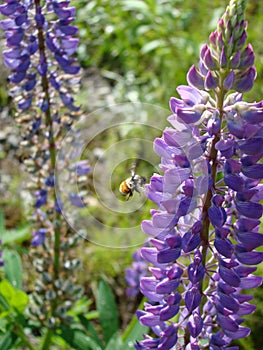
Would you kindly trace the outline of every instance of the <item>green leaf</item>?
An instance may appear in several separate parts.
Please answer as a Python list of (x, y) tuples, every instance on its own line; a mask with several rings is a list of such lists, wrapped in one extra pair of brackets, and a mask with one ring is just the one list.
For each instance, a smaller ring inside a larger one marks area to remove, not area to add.
[(121, 339), (118, 334), (117, 332), (116, 334), (114, 334), (108, 343), (106, 348), (104, 349), (107, 350), (113, 350), (111, 349), (118, 350), (122, 350), (123, 343), (122, 343)]
[(3, 350), (10, 350), (15, 343), (17, 339), (17, 335), (11, 332), (12, 331), (7, 331), (4, 335), (0, 337), (0, 349)]
[(93, 326), (90, 320), (88, 320), (85, 316), (81, 315), (78, 316), (78, 317), (81, 323), (94, 340), (102, 347), (103, 347), (102, 343), (97, 332)]
[(102, 350), (102, 348), (92, 339), (88, 336), (82, 331), (78, 329), (74, 329), (64, 326), (63, 325), (60, 329), (61, 333), (57, 334), (66, 341), (69, 345), (75, 349), (80, 350)]
[(7, 230), (3, 231), (2, 239), (3, 241), (3, 245), (14, 243), (21, 243), (30, 239), (32, 235), (31, 231), (30, 230), (30, 226), (27, 226), (22, 228), (11, 230)]
[(12, 308), (21, 313), (23, 312), (28, 302), (28, 298), (27, 294), (23, 291), (21, 290), (15, 289), (12, 285), (8, 280), (5, 279), (0, 282), (0, 293), (1, 295), (11, 308)]
[(97, 298), (96, 297), (97, 308), (99, 312), (99, 318), (102, 329), (103, 336), (106, 344), (108, 343), (114, 333), (115, 334), (118, 330), (119, 325), (118, 320), (118, 315), (117, 306), (115, 301), (114, 296), (110, 288), (106, 282), (102, 280), (99, 285), (99, 290)]
[(4, 268), (5, 276), (15, 288), (21, 289), (22, 287), (22, 266), (21, 259), (18, 253), (17, 252), (6, 249), (5, 248), (3, 252)]
[(133, 349), (135, 341), (138, 340), (138, 341), (143, 339), (143, 334), (147, 334), (149, 329), (148, 327), (141, 325), (137, 318), (133, 318), (133, 319), (130, 323), (123, 337), (124, 344), (122, 350), (124, 350)]

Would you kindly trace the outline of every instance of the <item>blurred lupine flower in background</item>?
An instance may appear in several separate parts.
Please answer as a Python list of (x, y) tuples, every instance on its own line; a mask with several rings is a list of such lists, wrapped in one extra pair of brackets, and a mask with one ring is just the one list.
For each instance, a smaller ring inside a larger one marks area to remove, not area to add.
[(159, 209), (152, 210), (152, 220), (142, 222), (142, 230), (151, 237), (151, 246), (142, 248), (141, 255), (150, 265), (151, 276), (141, 278), (140, 287), (142, 292), (149, 300), (144, 309), (137, 312), (141, 323), (151, 328), (156, 337), (147, 336), (135, 345), (136, 349), (157, 349), (161, 350), (176, 349), (238, 349), (237, 346), (228, 347), (232, 340), (249, 336), (250, 329), (241, 325), (244, 321), (243, 315), (252, 314), (256, 307), (248, 302), (253, 297), (241, 292), (261, 285), (262, 277), (253, 275), (257, 264), (263, 261), (263, 253), (256, 250), (263, 242), (263, 235), (258, 232), (263, 209), (260, 202), (263, 198), (263, 187), (260, 183), (263, 177), (263, 165), (260, 161), (263, 154), (263, 102), (247, 103), (242, 100), (242, 93), (251, 89), (256, 75), (253, 50), (250, 44), (246, 45), (246, 32), (247, 24), (244, 20), (245, 0), (231, 0), (223, 17), (219, 19), (217, 29), (209, 36), (210, 44), (202, 47), (198, 67), (192, 66), (187, 75), (188, 85), (176, 88), (181, 99), (172, 97), (169, 104), (173, 114), (167, 119), (172, 126), (165, 129), (161, 138), (156, 139), (154, 143), (155, 152), (161, 156), (161, 168), (163, 175), (154, 174), (148, 186), (148, 197), (158, 205)]
[[(31, 176), (32, 181), (28, 185), (32, 193), (34, 211), (32, 216), (33, 222), (32, 252), (35, 269), (39, 274), (32, 297), (33, 305), (30, 310), (32, 317), (50, 330), (62, 323), (71, 322), (71, 318), (67, 314), (68, 307), (82, 296), (82, 287), (76, 285), (73, 272), (80, 267), (79, 261), (71, 256), (70, 250), (75, 247), (80, 239), (77, 233), (73, 233), (62, 216), (63, 203), (61, 199), (55, 192), (55, 186), (60, 186), (56, 182), (56, 157), (64, 136), (75, 120), (79, 117), (78, 108), (75, 104), (72, 95), (78, 88), (79, 79), (78, 75), (80, 68), (74, 56), (78, 43), (78, 39), (74, 37), (78, 31), (77, 27), (72, 25), (75, 14), (75, 8), (70, 6), (70, 1), (43, 0), (4, 0), (4, 4), (0, 4), (0, 13), (8, 18), (0, 21), (0, 25), (5, 33), (7, 50), (3, 52), (5, 65), (12, 71), (9, 77), (12, 86), (11, 95), (18, 109), (15, 116), (21, 127), (21, 145), (28, 150), (29, 158), (24, 161)], [(73, 169), (75, 177), (84, 176), (90, 171), (87, 161), (80, 161)], [(48, 331), (46, 337), (47, 345), (50, 340), (50, 335)], [(79, 201), (72, 195), (75, 201), (79, 206)], [(68, 164), (72, 163), (69, 158)]]
[(141, 278), (147, 275), (147, 264), (141, 256), (140, 251), (140, 247), (138, 250), (133, 253), (133, 262), (131, 268), (127, 268), (125, 272), (125, 278), (128, 285), (129, 286), (126, 291), (126, 294), (131, 297), (137, 296), (140, 291), (140, 282)]
[[(72, 58), (77, 48), (78, 43), (78, 39), (73, 37), (77, 32), (77, 27), (70, 25), (74, 19), (75, 11), (75, 7), (68, 7), (69, 1), (62, 2), (49, 0), (44, 2), (39, 0), (15, 1), (5, 0), (6, 5), (0, 5), (0, 12), (9, 18), (1, 21), (1, 26), (5, 32), (6, 40), (7, 50), (3, 52), (4, 60), (7, 67), (11, 69), (12, 73), (8, 78), (12, 83), (16, 84), (11, 94), (16, 97), (19, 110), (28, 110), (35, 99), (35, 104), (41, 111), (46, 112), (50, 106), (57, 105), (54, 96), (58, 95), (65, 106), (71, 110), (76, 110), (73, 99), (66, 88), (76, 83), (71, 77), (79, 72), (80, 67), (76, 63), (76, 59)], [(52, 86), (53, 90), (51, 95), (47, 94), (48, 89), (48, 85)], [(38, 127), (41, 125), (39, 120)]]

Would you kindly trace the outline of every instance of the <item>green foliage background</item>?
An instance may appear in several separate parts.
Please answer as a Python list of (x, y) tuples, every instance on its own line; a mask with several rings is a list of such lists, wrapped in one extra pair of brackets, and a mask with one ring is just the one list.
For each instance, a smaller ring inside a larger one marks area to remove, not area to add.
[[(122, 101), (129, 100), (129, 92), (136, 91), (138, 95), (138, 99), (143, 102), (155, 102), (167, 107), (170, 96), (174, 95), (177, 86), (186, 82), (185, 75), (190, 66), (198, 63), (198, 57), (201, 45), (208, 41), (208, 36), (216, 27), (218, 18), (222, 15), (228, 3), (226, 0), (201, 0), (197, 1), (187, 0), (117, 0), (113, 1), (105, 0), (87, 1), (83, 0), (77, 1), (73, 1), (77, 7), (77, 23), (80, 29), (80, 40), (79, 57), (83, 67), (97, 67), (101, 74), (110, 79), (112, 86), (122, 85), (121, 93), (119, 97)], [(248, 39), (253, 45), (255, 52), (258, 75), (253, 92), (247, 97), (252, 100), (262, 97), (263, 88), (260, 83), (263, 72), (263, 48), (261, 38), (263, 27), (263, 2), (256, 0), (252, 0), (248, 2), (246, 17), (249, 23), (248, 30)]]

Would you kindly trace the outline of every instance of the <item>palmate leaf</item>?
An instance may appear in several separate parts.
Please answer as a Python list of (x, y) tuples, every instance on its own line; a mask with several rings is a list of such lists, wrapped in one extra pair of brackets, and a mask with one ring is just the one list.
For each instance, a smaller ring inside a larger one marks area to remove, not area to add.
[(27, 295), (24, 291), (14, 288), (12, 284), (6, 279), (5, 279), (0, 282), (0, 294), (1, 296), (0, 300), (4, 310), (6, 310), (4, 312), (0, 314), (0, 317), (4, 317), (6, 312), (11, 312), (13, 311), (23, 313), (24, 310), (29, 300)]
[(99, 313), (99, 319), (102, 329), (102, 331), (105, 343), (107, 344), (114, 334), (117, 333), (119, 327), (117, 306), (112, 292), (110, 288), (106, 282), (102, 280), (99, 285), (98, 295), (96, 299), (97, 309)]

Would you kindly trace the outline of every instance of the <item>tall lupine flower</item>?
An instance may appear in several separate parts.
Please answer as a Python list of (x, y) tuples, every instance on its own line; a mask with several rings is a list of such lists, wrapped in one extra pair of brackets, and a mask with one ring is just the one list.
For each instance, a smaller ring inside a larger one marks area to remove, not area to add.
[[(69, 6), (71, 1), (46, 0), (4, 0), (4, 4), (0, 5), (0, 13), (7, 17), (0, 24), (5, 33), (7, 49), (3, 53), (5, 65), (12, 70), (9, 79), (13, 86), (11, 93), (18, 108), (16, 115), (18, 122), (23, 125), (22, 132), (22, 145), (30, 150), (30, 157), (24, 161), (33, 177), (29, 185), (34, 199), (33, 205), (35, 209), (33, 216), (34, 225), (32, 242), (35, 268), (40, 275), (40, 279), (36, 281), (33, 295), (34, 305), (31, 309), (31, 313), (42, 323), (49, 328), (44, 344), (45, 348), (49, 347), (52, 330), (62, 322), (68, 322), (67, 310), (71, 307), (72, 303), (81, 296), (82, 288), (75, 284), (73, 271), (80, 267), (80, 262), (70, 255), (70, 249), (77, 244), (79, 236), (72, 233), (62, 216), (63, 204), (55, 192), (56, 180), (55, 172), (57, 151), (60, 146), (63, 136), (77, 116), (77, 108), (71, 95), (78, 85), (78, 79), (76, 75), (80, 69), (73, 56), (78, 44), (78, 39), (73, 36), (77, 33), (77, 27), (71, 25), (75, 15), (75, 8)], [(89, 172), (89, 167), (82, 161), (74, 166), (75, 174), (83, 176)]]
[(172, 126), (165, 129), (161, 138), (155, 140), (154, 149), (161, 157), (161, 166), (164, 175), (154, 174), (148, 186), (148, 197), (158, 205), (159, 209), (152, 210), (152, 220), (142, 222), (142, 230), (153, 238), (149, 239), (153, 246), (141, 248), (142, 257), (153, 266), (149, 268), (151, 276), (142, 278), (140, 285), (142, 293), (149, 299), (150, 303), (145, 304), (145, 310), (138, 310), (138, 316), (141, 323), (151, 328), (156, 337), (146, 336), (144, 340), (135, 345), (136, 349), (156, 349), (160, 350), (177, 349), (238, 349), (237, 345), (228, 347), (232, 340), (249, 336), (250, 328), (242, 326), (244, 315), (250, 314), (255, 310), (255, 306), (249, 303), (253, 296), (241, 292), (256, 287), (262, 284), (262, 278), (253, 274), (256, 265), (263, 261), (263, 253), (256, 250), (263, 242), (263, 235), (258, 231), (263, 209), (260, 203), (263, 197), (263, 187), (260, 183), (263, 177), (263, 165), (260, 161), (263, 154), (263, 102), (247, 103), (242, 100), (242, 93), (252, 88), (256, 74), (253, 49), (250, 44), (246, 45), (246, 32), (247, 24), (244, 20), (245, 0), (231, 0), (224, 15), (218, 22), (217, 30), (210, 35), (210, 44), (202, 47), (198, 67), (192, 66), (187, 75), (188, 85), (176, 88), (181, 98), (172, 97), (169, 103), (173, 114), (167, 119)]

